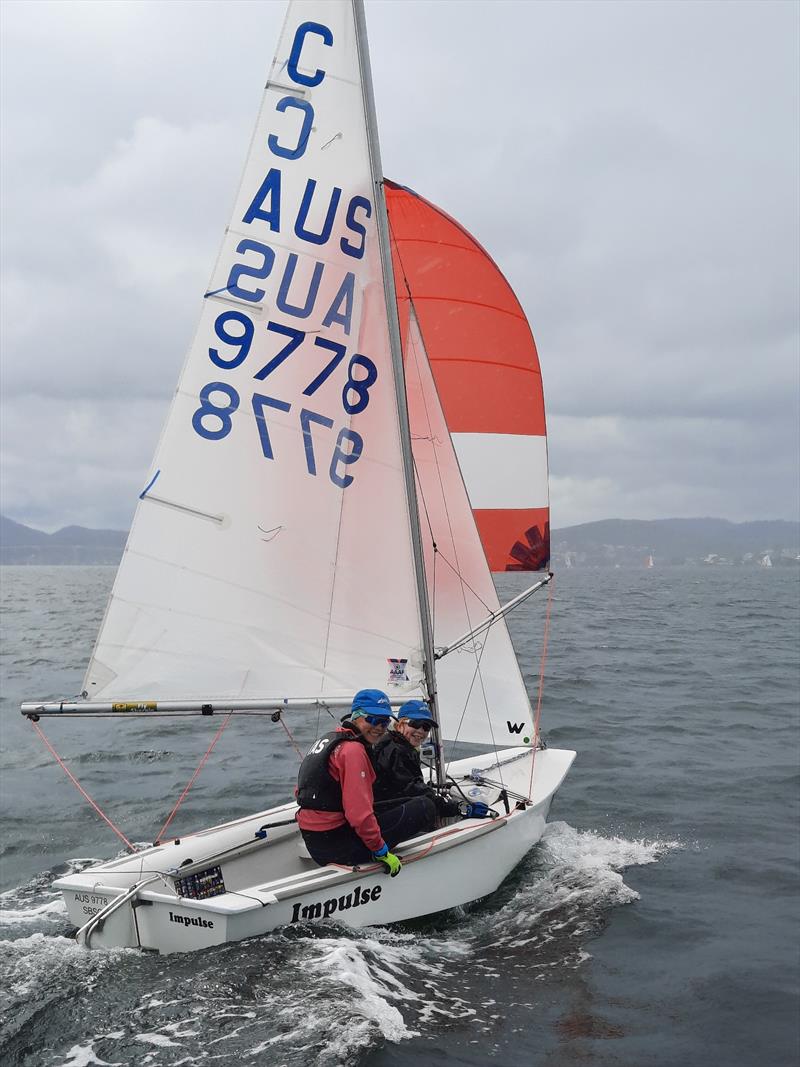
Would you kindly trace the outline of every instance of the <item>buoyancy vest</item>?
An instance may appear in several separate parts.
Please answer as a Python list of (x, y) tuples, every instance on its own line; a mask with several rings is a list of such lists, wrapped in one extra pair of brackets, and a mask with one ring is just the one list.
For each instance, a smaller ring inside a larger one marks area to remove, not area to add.
[(330, 731), (317, 740), (304, 758), (299, 771), (296, 797), (300, 808), (330, 812), (343, 812), (342, 792), (340, 783), (334, 779), (328, 768), (330, 757), (339, 745), (346, 742), (361, 743), (370, 756), (369, 744), (356, 728), (345, 722), (343, 728)]

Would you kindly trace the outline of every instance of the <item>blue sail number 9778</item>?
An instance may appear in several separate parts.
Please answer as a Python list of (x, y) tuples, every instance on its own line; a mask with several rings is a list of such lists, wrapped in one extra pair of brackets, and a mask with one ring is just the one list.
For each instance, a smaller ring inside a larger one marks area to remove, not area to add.
[[(237, 390), (223, 380), (205, 384), (199, 395), (200, 404), (192, 415), (192, 426), (197, 434), (207, 440), (221, 440), (231, 432), (234, 413), (240, 408), (241, 398)], [(209, 359), (219, 370), (237, 369), (249, 356), (255, 332), (254, 322), (243, 312), (230, 310), (220, 313), (213, 324), (216, 337), (231, 351), (209, 346)], [(377, 367), (369, 357), (356, 352), (347, 363), (347, 376), (341, 395), (343, 409), (347, 415), (358, 414), (366, 408), (370, 399), (370, 390), (379, 377)], [(359, 459), (363, 452), (363, 438), (354, 430), (345, 426), (338, 432), (328, 471), (330, 480), (342, 489), (348, 487), (355, 478), (346, 469)], [(302, 345), (307, 332), (271, 320), (266, 327), (267, 331), (286, 339), (286, 344), (252, 376), (261, 382), (285, 362)], [(263, 455), (268, 459), (275, 459), (267, 418), (267, 409), (288, 413), (292, 407), (290, 402), (253, 392), (252, 407)], [(345, 345), (315, 335), (313, 345), (322, 350), (327, 362), (303, 390), (303, 396), (312, 396), (344, 360), (347, 356)], [(304, 407), (299, 412), (308, 474), (317, 475), (317, 465), (312, 426), (333, 429), (333, 419)]]

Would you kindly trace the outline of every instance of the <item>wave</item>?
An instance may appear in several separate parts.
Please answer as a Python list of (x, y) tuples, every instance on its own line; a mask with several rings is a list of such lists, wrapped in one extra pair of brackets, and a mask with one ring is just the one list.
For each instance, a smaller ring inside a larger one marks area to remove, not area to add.
[[(11, 939), (0, 941), (0, 979), (7, 992), (10, 1023), (2, 1033), (0, 1056), (7, 1063), (23, 1063), (31, 1041), (53, 1058), (38, 1057), (40, 1064), (137, 1063), (154, 1054), (161, 1063), (193, 1062), (208, 1058), (225, 1065), (269, 1061), (293, 1067), (349, 1065), (377, 1047), (455, 1028), (474, 1027), (479, 1034), (494, 1026), (504, 1010), (487, 993), (502, 977), (505, 997), (521, 1004), (532, 997), (531, 984), (566, 968), (579, 969), (590, 956), (583, 947), (614, 908), (638, 899), (621, 874), (628, 867), (649, 864), (681, 845), (675, 841), (632, 840), (576, 829), (563, 822), (550, 823), (540, 844), (497, 892), (476, 906), (395, 927), (354, 931), (328, 923), (295, 928), (193, 954), (157, 957), (130, 950), (86, 951), (64, 936), (66, 917), (52, 881), (68, 869), (79, 870), (94, 861), (82, 858), (45, 873), (0, 898), (7, 919), (0, 932)], [(47, 1006), (46, 1013), (28, 1011), (29, 1002)]]

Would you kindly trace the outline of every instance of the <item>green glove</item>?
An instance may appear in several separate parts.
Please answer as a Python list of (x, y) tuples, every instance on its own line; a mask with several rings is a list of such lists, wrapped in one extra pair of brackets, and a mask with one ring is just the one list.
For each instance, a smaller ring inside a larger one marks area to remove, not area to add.
[(391, 877), (395, 877), (401, 870), (402, 864), (399, 858), (388, 850), (388, 846), (384, 845), (379, 851), (373, 853), (373, 858), (385, 864)]

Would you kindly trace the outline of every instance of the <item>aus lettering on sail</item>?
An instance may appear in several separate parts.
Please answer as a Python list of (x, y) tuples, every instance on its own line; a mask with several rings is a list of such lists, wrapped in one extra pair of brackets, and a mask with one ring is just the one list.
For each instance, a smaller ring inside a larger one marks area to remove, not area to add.
[[(264, 461), (281, 462), (275, 427), (291, 427), (288, 447), (301, 447), (307, 474), (346, 489), (354, 480), (353, 467), (364, 452), (364, 439), (350, 421), (368, 407), (379, 378), (379, 367), (368, 352), (359, 351), (364, 289), (373, 278), (374, 210), (364, 136), (343, 105), (342, 94), (360, 92), (358, 68), (346, 42), (338, 42), (332, 26), (306, 20), (288, 31), (288, 57), (273, 67), (231, 222), (206, 297), (199, 357), (206, 380), (197, 383), (198, 405), (192, 416), (192, 428), (203, 441), (220, 442), (232, 432), (248, 432)], [(249, 410), (254, 418), (242, 419), (236, 412)]]

